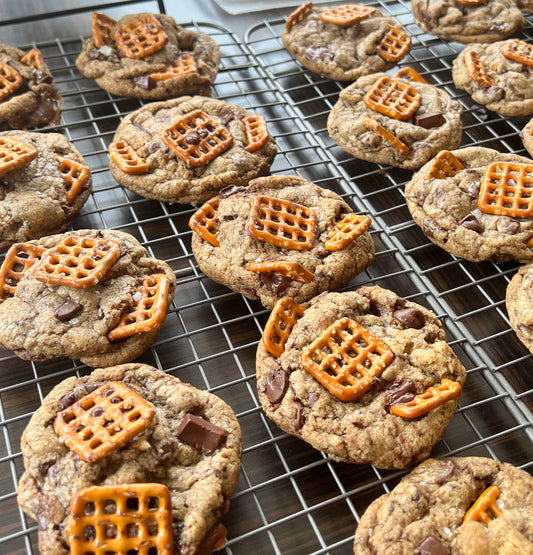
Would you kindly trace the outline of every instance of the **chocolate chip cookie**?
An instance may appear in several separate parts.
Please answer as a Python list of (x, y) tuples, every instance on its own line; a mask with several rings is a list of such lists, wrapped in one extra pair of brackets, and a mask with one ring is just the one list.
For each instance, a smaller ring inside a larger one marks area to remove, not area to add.
[(228, 185), (245, 186), (250, 179), (268, 174), (277, 151), (274, 140), (268, 130), (264, 117), (259, 114), (253, 114), (241, 107), (216, 99), (201, 96), (185, 97), (148, 104), (126, 116), (120, 124), (109, 149), (111, 155), (110, 168), (113, 177), (126, 188), (144, 197), (168, 202), (189, 203), (202, 203), (217, 194), (219, 190)]
[(371, 504), (361, 518), (354, 538), (354, 551), (356, 555), (384, 554), (397, 555), (407, 553), (446, 555), (478, 555), (482, 553), (533, 554), (533, 532), (531, 525), (533, 518), (533, 477), (525, 471), (506, 463), (483, 457), (450, 457), (439, 460), (430, 459), (422, 463), (403, 479), (390, 493), (382, 495)]
[(63, 100), (57, 88), (52, 75), (39, 50), (34, 48), (26, 52), (8, 45), (0, 44), (0, 130), (34, 128), (32, 127), (57, 125), (60, 120), (60, 113)]
[(288, 17), (281, 39), (288, 52), (306, 68), (322, 76), (341, 81), (352, 81), (363, 75), (384, 71), (392, 67), (409, 53), (411, 46), (411, 39), (400, 24), (374, 7), (352, 4), (333, 7), (314, 7), (311, 2), (305, 2)]
[(415, 169), (420, 167), (442, 149), (459, 147), (462, 131), (461, 115), (463, 107), (443, 90), (420, 80), (391, 77), (384, 73), (378, 73), (362, 77), (340, 92), (339, 98), (330, 113), (327, 124), (329, 135), (342, 148), (354, 157), (376, 163), (390, 165), (406, 169)]
[(520, 137), (525, 148), (529, 154), (529, 155), (533, 157), (533, 119), (531, 119), (524, 127), (520, 132)]
[(443, 151), (419, 170), (405, 186), (405, 198), (412, 217), (429, 240), (453, 255), (474, 262), (489, 260), (500, 262), (514, 260), (526, 262), (533, 259), (533, 212), (530, 206), (529, 182), (533, 177), (533, 161), (525, 157), (513, 154), (502, 153), (482, 147), (468, 147), (452, 151)]
[(453, 61), (452, 74), (454, 84), (459, 88), (466, 91), (474, 101), (484, 106), (488, 109), (506, 116), (528, 116), (533, 115), (533, 79), (531, 71), (533, 64), (533, 56), (530, 45), (523, 41), (514, 39), (486, 44), (474, 44), (466, 46)]
[(259, 398), (266, 415), (287, 433), (302, 439), (335, 460), (351, 463), (369, 463), (381, 468), (406, 468), (428, 457), (454, 414), (461, 389), (466, 377), (465, 369), (446, 342), (445, 333), (440, 322), (433, 312), (388, 290), (375, 286), (342, 293), (323, 293), (303, 305), (295, 303), (289, 298), (282, 299), (273, 310), (266, 325), (257, 353), (256, 365)]
[(90, 171), (79, 151), (62, 134), (52, 133), (42, 133), (12, 130), (0, 133), (0, 250), (4, 250), (14, 243), (39, 238), (46, 235), (64, 231), (77, 216), (90, 194), (92, 181)]
[(506, 306), (511, 326), (524, 345), (533, 353), (533, 263), (529, 263), (520, 267), (507, 286), (506, 295)]
[[(69, 378), (58, 385), (47, 395), (24, 431), (21, 442), (25, 471), (18, 486), (18, 501), (23, 510), (39, 523), (39, 551), (44, 555), (65, 555), (76, 548), (84, 552), (95, 551), (97, 533), (99, 550), (107, 548), (111, 552), (136, 552), (156, 553), (171, 552), (186, 554), (208, 553), (223, 546), (226, 532), (220, 520), (229, 509), (230, 497), (237, 484), (242, 449), (240, 428), (233, 410), (216, 395), (195, 388), (164, 372), (143, 364), (126, 364), (119, 366), (97, 369), (87, 376)], [(164, 506), (155, 493), (161, 490), (166, 493)], [(147, 488), (150, 501), (143, 501), (143, 488)], [(159, 544), (163, 537), (166, 550)], [(126, 505), (120, 515), (121, 502)], [(85, 510), (78, 513), (80, 504)]]
[(130, 362), (151, 346), (164, 322), (175, 288), (175, 275), (165, 262), (152, 258), (132, 235), (114, 230), (78, 230), (60, 235), (47, 236), (39, 240), (14, 244), (10, 249), (0, 270), (0, 345), (12, 351), (21, 358), (38, 361), (65, 358), (78, 359), (92, 367)]
[(365, 215), (357, 215), (339, 195), (294, 175), (258, 177), (246, 188), (233, 186), (223, 189), (220, 194), (203, 205), (191, 218), (190, 225), (193, 230), (192, 250), (200, 269), (210, 278), (253, 300), (257, 300), (270, 309), (280, 298), (288, 296), (300, 303), (323, 291), (339, 288), (368, 267), (374, 259), (374, 244), (368, 229), (372, 221)]
[(444, 40), (465, 43), (489, 43), (505, 39), (520, 32), (526, 24), (525, 19), (515, 0), (411, 0), (412, 11), (416, 22), (425, 32), (439, 37)]
[(176, 23), (170, 15), (143, 13), (126, 15), (117, 21), (100, 12), (94, 12), (91, 16), (93, 36), (84, 42), (83, 48), (76, 61), (77, 68), (85, 76), (96, 81), (101, 88), (115, 95), (153, 100), (171, 98), (188, 94), (200, 94), (208, 96), (218, 71), (220, 56), (218, 45), (213, 38), (202, 32), (184, 28)]

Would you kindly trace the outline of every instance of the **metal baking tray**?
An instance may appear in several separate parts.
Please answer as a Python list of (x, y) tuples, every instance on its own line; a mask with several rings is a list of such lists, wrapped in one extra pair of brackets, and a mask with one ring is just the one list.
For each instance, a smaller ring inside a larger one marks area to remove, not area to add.
[[(191, 253), (188, 221), (195, 207), (147, 200), (121, 188), (109, 174), (107, 147), (121, 118), (142, 105), (142, 101), (112, 96), (81, 76), (73, 63), (90, 28), (88, 11), (68, 14), (87, 22), (85, 35), (59, 40), (53, 34), (41, 40), (41, 35), (66, 19), (48, 20), (36, 36), (34, 22), (19, 22), (25, 41), (11, 44), (26, 49), (39, 46), (65, 99), (61, 124), (52, 130), (64, 133), (83, 154), (93, 174), (94, 191), (73, 228), (115, 228), (132, 234), (155, 256), (169, 262), (178, 280), (175, 299), (159, 338), (141, 360), (221, 397), (234, 408), (242, 428), (244, 447), (240, 480), (224, 523), (229, 531), (225, 554), (350, 554), (353, 535), (361, 514), (376, 497), (391, 490), (406, 472), (384, 471), (365, 465), (351, 465), (334, 462), (305, 443), (282, 432), (262, 413), (256, 394), (255, 353), (268, 313), (263, 307), (209, 280), (200, 272)], [(496, 458), (533, 473), (533, 357), (510, 328), (504, 301), (506, 287), (519, 264), (471, 263), (455, 258), (430, 243), (412, 221), (402, 191), (412, 172), (353, 159), (332, 142), (326, 131), (326, 118), (343, 85), (309, 73), (290, 57), (279, 41), (285, 20), (258, 20), (242, 40), (231, 30), (213, 23), (186, 22), (182, 25), (210, 34), (221, 47), (222, 62), (212, 95), (264, 115), (280, 149), (271, 173), (296, 174), (340, 193), (355, 210), (371, 214), (376, 253), (375, 262), (344, 289), (377, 284), (436, 311), (446, 330), (448, 341), (469, 372), (458, 410), (435, 450), (435, 457), (476, 455)], [(37, 554), (37, 524), (22, 513), (16, 502), (16, 485), (23, 471), (19, 439), (31, 415), (51, 388), (67, 377), (92, 371), (76, 361), (26, 362), (5, 351), (0, 351), (0, 512), (0, 553)], [(399, 66), (411, 65), (429, 81), (443, 88), (464, 105), (463, 146), (480, 145), (526, 155), (518, 134), (528, 119), (500, 117), (475, 104), (452, 84), (451, 63), (463, 45), (445, 42), (425, 34), (414, 24), (408, 2), (371, 2), (403, 24), (414, 39), (411, 53)], [(528, 25), (519, 38), (530, 40), (533, 33), (533, 16), (527, 16)]]

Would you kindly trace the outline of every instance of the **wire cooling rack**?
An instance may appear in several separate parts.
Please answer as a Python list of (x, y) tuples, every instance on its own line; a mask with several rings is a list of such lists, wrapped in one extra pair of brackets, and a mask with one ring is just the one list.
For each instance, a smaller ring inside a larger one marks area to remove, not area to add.
[[(361, 514), (376, 497), (391, 490), (405, 473), (333, 462), (305, 443), (282, 432), (264, 416), (257, 399), (255, 379), (255, 353), (268, 313), (263, 307), (209, 280), (200, 272), (191, 253), (189, 219), (195, 207), (146, 200), (120, 187), (109, 174), (107, 148), (122, 117), (143, 105), (141, 101), (111, 96), (80, 75), (74, 64), (84, 36), (13, 44), (22, 48), (40, 47), (65, 100), (60, 126), (52, 130), (64, 133), (84, 156), (92, 172), (94, 191), (72, 228), (114, 228), (133, 234), (153, 255), (170, 263), (178, 282), (174, 303), (155, 345), (139, 359), (220, 396), (235, 409), (242, 429), (244, 448), (239, 483), (224, 523), (228, 529), (227, 554), (289, 554), (350, 553), (353, 534)], [(231, 31), (218, 25), (196, 22), (183, 25), (210, 34), (221, 47), (222, 62), (212, 95), (264, 115), (280, 150), (271, 169), (273, 174), (297, 174), (342, 195), (354, 210), (371, 214), (376, 261), (344, 289), (377, 284), (434, 310), (444, 324), (450, 344), (469, 372), (457, 413), (434, 451), (436, 457), (477, 455), (495, 458), (533, 472), (533, 357), (511, 331), (505, 308), (505, 289), (518, 264), (469, 263), (452, 257), (430, 243), (412, 221), (404, 202), (403, 187), (412, 172), (355, 160), (328, 139), (326, 118), (342, 86), (307, 72), (286, 53), (279, 40), (285, 20), (258, 21), (242, 41)], [(5, 350), (0, 355), (0, 553), (37, 554), (37, 524), (23, 514), (16, 502), (16, 487), (23, 470), (19, 441), (23, 430), (45, 395), (62, 379), (92, 371), (75, 361), (24, 362)], [(518, 135), (526, 120), (502, 118), (479, 107), (452, 85), (450, 65), (462, 46), (425, 35), (413, 22), (409, 5), (402, 2), (371, 3), (401, 22), (413, 38), (413, 49), (402, 65), (411, 65), (429, 81), (443, 88), (465, 105), (463, 146), (476, 144), (526, 155)], [(520, 39), (532, 38), (531, 17)], [(89, 12), (80, 14), (87, 22), (87, 35), (89, 31)]]

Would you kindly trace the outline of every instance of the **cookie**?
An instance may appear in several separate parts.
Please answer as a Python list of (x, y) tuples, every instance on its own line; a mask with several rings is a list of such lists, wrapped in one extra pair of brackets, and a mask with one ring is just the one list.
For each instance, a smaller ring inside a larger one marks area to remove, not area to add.
[(406, 468), (427, 458), (454, 414), (461, 389), (466, 377), (466, 371), (447, 343), (442, 325), (433, 312), (388, 290), (375, 286), (342, 293), (323, 293), (301, 306), (288, 299), (276, 305), (269, 318), (257, 351), (256, 366), (259, 398), (265, 414), (284, 431), (305, 441), (335, 460), (350, 463), (369, 463), (384, 469)]
[(533, 353), (533, 263), (529, 263), (520, 267), (514, 275), (508, 285), (506, 291), (506, 306), (511, 326), (524, 345)]
[(76, 66), (83, 75), (93, 80), (103, 89), (115, 95), (153, 100), (164, 99), (190, 94), (209, 95), (218, 71), (220, 52), (215, 40), (207, 34), (182, 27), (170, 16), (162, 14), (139, 13), (127, 15), (116, 21), (100, 12), (93, 12), (91, 16), (93, 36), (85, 41), (81, 52), (76, 60)]
[(253, 300), (258, 300), (269, 309), (282, 297), (288, 296), (302, 303), (323, 291), (340, 288), (372, 263), (374, 256), (374, 244), (368, 229), (372, 221), (365, 215), (356, 215), (349, 206), (339, 195), (292, 174), (258, 178), (251, 181), (247, 188), (231, 186), (222, 190), (218, 196), (205, 203), (192, 217), (189, 224), (193, 230), (192, 250), (199, 267), (208, 277)]
[(483, 457), (467, 457), (450, 457), (425, 461), (403, 478), (391, 492), (383, 495), (370, 504), (360, 520), (354, 539), (354, 551), (355, 555), (386, 554), (394, 555), (413, 553), (442, 555), (517, 554), (533, 554), (533, 532), (531, 525), (533, 518), (533, 477), (528, 473), (510, 464)]
[(525, 148), (529, 154), (529, 155), (533, 157), (533, 119), (528, 121), (528, 122), (520, 132), (520, 137)]
[(442, 149), (457, 148), (461, 142), (462, 130), (462, 106), (444, 91), (423, 81), (395, 76), (391, 77), (384, 73), (376, 73), (359, 79), (340, 92), (339, 98), (328, 116), (327, 127), (330, 136), (339, 146), (354, 157), (376, 163), (408, 169), (418, 169)]
[(456, 87), (466, 91), (474, 101), (490, 110), (506, 116), (528, 116), (533, 115), (533, 78), (531, 72), (533, 65), (533, 57), (531, 46), (526, 42), (514, 39), (486, 44), (477, 44), (467, 45), (453, 61), (452, 72), (453, 81)]
[(286, 50), (307, 69), (322, 76), (339, 81), (352, 81), (363, 75), (384, 71), (392, 67), (410, 52), (411, 38), (400, 24), (374, 7), (352, 4), (333, 7), (314, 7), (311, 2), (305, 2), (288, 17), (281, 39)]
[(264, 118), (258, 114), (253, 114), (241, 107), (216, 99), (200, 96), (187, 96), (165, 101), (151, 103), (133, 112), (124, 118), (118, 127), (110, 148), (110, 170), (113, 176), (121, 185), (143, 197), (162, 201), (184, 203), (202, 203), (217, 194), (220, 189), (229, 185), (247, 185), (249, 180), (268, 173), (277, 151), (274, 140), (269, 133)]
[(126, 233), (112, 230), (79, 230), (59, 235), (48, 236), (39, 240), (12, 245), (0, 270), (0, 345), (12, 351), (21, 358), (39, 361), (63, 358), (78, 359), (87, 365), (95, 367), (130, 362), (149, 348), (154, 341), (165, 319), (175, 288), (175, 275), (165, 262), (152, 258), (133, 236)]
[(0, 130), (15, 129), (24, 129), (42, 126), (50, 126), (59, 124), (63, 99), (60, 94), (49, 69), (46, 64), (40, 51), (34, 48), (26, 52), (8, 45), (0, 44)]
[(5, 250), (15, 242), (21, 242), (64, 231), (77, 216), (90, 194), (92, 181), (90, 171), (79, 151), (61, 134), (12, 130), (0, 133), (0, 250)]
[[(25, 470), (18, 487), (18, 501), (23, 510), (39, 523), (39, 550), (44, 555), (65, 555), (76, 547), (80, 553), (95, 552), (95, 531), (99, 536), (98, 552), (141, 553), (141, 541), (145, 553), (176, 553), (185, 554), (207, 553), (223, 547), (226, 532), (220, 520), (229, 509), (230, 497), (237, 484), (242, 450), (240, 426), (232, 409), (214, 394), (197, 389), (164, 372), (142, 363), (95, 369), (89, 376), (68, 378), (52, 389), (30, 420), (22, 436), (21, 445)], [(133, 511), (133, 504), (145, 495), (141, 488), (151, 483), (148, 495), (153, 496), (160, 490), (166, 493), (165, 504), (147, 506), (143, 502)], [(107, 449), (97, 457), (86, 456), (103, 445)], [(77, 513), (84, 500), (94, 510)], [(163, 536), (167, 550), (157, 550), (155, 545)], [(114, 425), (114, 435), (107, 432), (105, 423)], [(122, 502), (130, 509), (118, 515)], [(92, 448), (98, 437), (102, 445)], [(106, 495), (115, 501), (105, 503)], [(132, 499), (127, 505), (123, 495)], [(74, 421), (81, 429), (76, 431)]]
[(489, 260), (497, 262), (533, 260), (533, 212), (529, 206), (531, 202), (529, 191), (533, 177), (533, 160), (519, 155), (503, 153), (483, 147), (468, 147), (452, 151), (443, 151), (419, 170), (405, 186), (405, 195), (407, 206), (414, 220), (429, 240), (453, 255), (474, 262)]
[(416, 24), (425, 32), (447, 41), (457, 41), (463, 43), (490, 43), (508, 38), (520, 32), (524, 27), (526, 22), (521, 10), (515, 0), (411, 0), (412, 11)]

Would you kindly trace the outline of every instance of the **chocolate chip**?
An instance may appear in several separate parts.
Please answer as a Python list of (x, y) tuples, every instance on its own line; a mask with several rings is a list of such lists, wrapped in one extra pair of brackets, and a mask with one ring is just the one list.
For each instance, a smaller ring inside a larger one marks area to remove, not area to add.
[(71, 299), (68, 299), (56, 309), (55, 314), (56, 318), (62, 321), (69, 320), (75, 317), (83, 308), (83, 306), (77, 302)]
[(282, 294), (289, 285), (291, 280), (287, 277), (280, 274), (270, 272), (268, 273), (261, 273), (259, 277), (261, 282), (267, 287), (276, 295)]
[(394, 383), (386, 395), (386, 405), (389, 407), (400, 404), (404, 404), (409, 402), (416, 396), (416, 387), (414, 381), (409, 378), (405, 378)]
[(176, 434), (179, 439), (185, 443), (194, 447), (202, 452), (202, 454), (209, 456), (213, 454), (226, 438), (229, 434), (226, 430), (198, 416), (187, 413), (177, 429)]
[(438, 540), (432, 536), (428, 536), (419, 546), (416, 550), (417, 555), (449, 555), (448, 549)]
[(185, 142), (188, 144), (192, 145), (196, 145), (200, 144), (201, 140), (200, 136), (196, 133), (195, 132), (191, 132), (185, 136)]
[(460, 220), (459, 225), (467, 229), (474, 231), (478, 233), (482, 233), (484, 229), (478, 219), (472, 214), (469, 214)]
[(416, 329), (420, 329), (424, 326), (425, 322), (424, 316), (422, 312), (418, 309), (414, 308), (403, 308), (405, 309), (396, 310), (393, 314), (394, 318), (400, 323), (406, 327)]
[(305, 421), (303, 411), (303, 406), (300, 401), (295, 401), (296, 416), (295, 421), (296, 428), (299, 429), (302, 427)]
[(59, 400), (59, 406), (61, 410), (62, 410), (70, 406), (76, 401), (78, 397), (76, 396), (74, 392), (70, 392), (70, 393), (63, 395)]
[(137, 86), (143, 89), (148, 90), (155, 88), (156, 84), (155, 80), (149, 75), (143, 75), (135, 77), (132, 79), (134, 86)]
[(265, 392), (268, 398), (271, 403), (277, 403), (282, 400), (286, 392), (288, 385), (288, 378), (285, 372), (279, 368), (271, 371), (265, 376)]
[(304, 52), (305, 57), (310, 61), (314, 62), (319, 61), (334, 60), (334, 53), (328, 47), (320, 45), (311, 45), (306, 48)]
[(510, 235), (514, 235), (519, 231), (520, 227), (520, 223), (510, 218), (506, 217), (501, 217), (498, 219), (497, 226), (498, 230)]
[(435, 127), (439, 127), (447, 122), (442, 113), (426, 113), (415, 116), (415, 124), (426, 129), (434, 128)]
[(227, 198), (239, 192), (242, 192), (246, 190), (246, 188), (242, 186), (232, 185), (227, 186), (223, 188), (219, 191), (219, 197), (222, 198)]
[(96, 407), (90, 414), (91, 417), (94, 418), (98, 418), (104, 414), (105, 413), (105, 409), (102, 407)]

